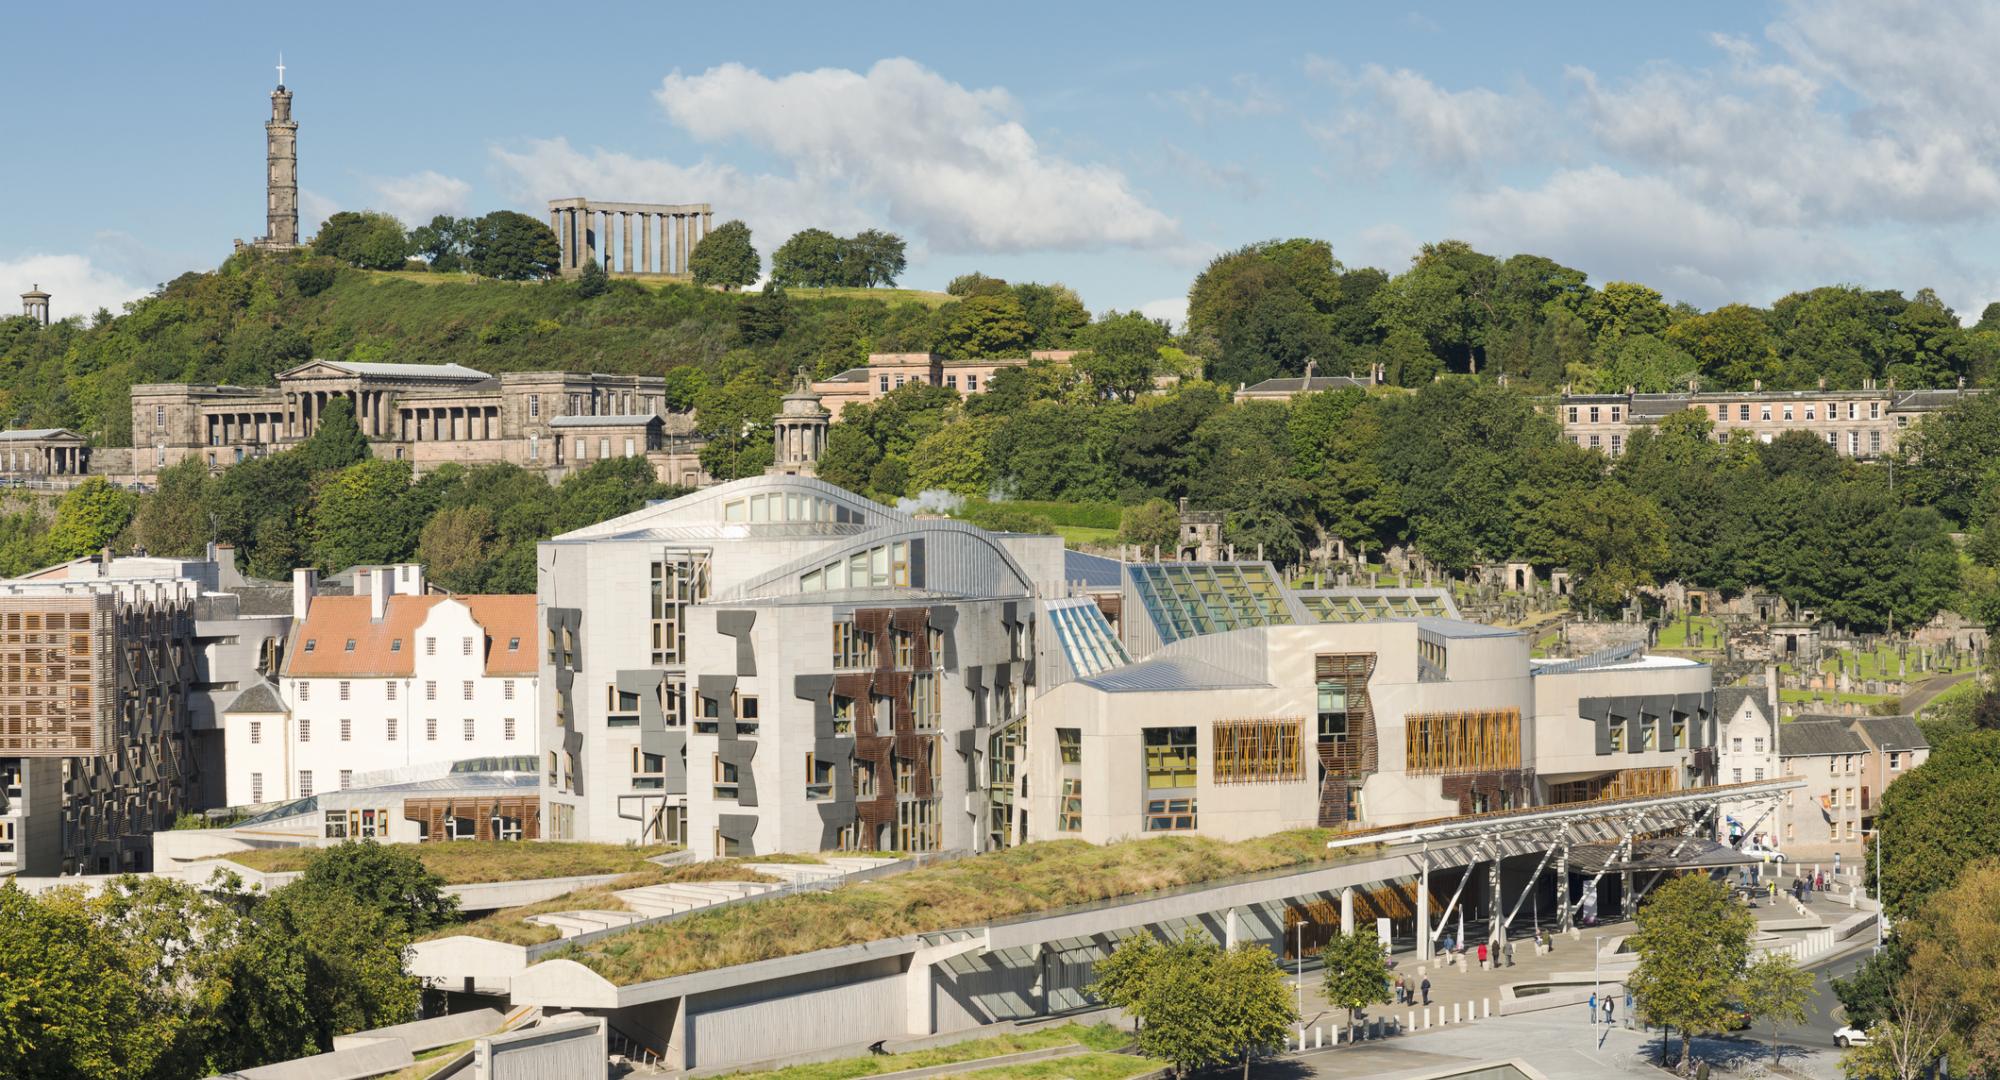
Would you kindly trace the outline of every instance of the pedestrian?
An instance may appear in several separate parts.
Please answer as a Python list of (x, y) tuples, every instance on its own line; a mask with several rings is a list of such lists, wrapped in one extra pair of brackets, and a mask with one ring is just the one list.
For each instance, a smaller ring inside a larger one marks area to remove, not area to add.
[(1608, 1026), (1612, 1026), (1614, 1022), (1615, 1000), (1611, 994), (1607, 993), (1603, 999), (1604, 1023)]
[(1431, 991), (1431, 982), (1426, 975), (1422, 980), (1420, 987), (1422, 998), (1421, 1004), (1426, 1007), (1431, 1003), (1430, 999)]
[(1514, 954), (1515, 945), (1510, 938), (1505, 945), (1505, 953), (1506, 965), (1510, 967), (1515, 965)]
[(1596, 1022), (1598, 1003), (1598, 998), (1597, 993), (1593, 990), (1588, 1003), (1588, 1015), (1590, 1022), (1594, 1025)]
[(1477, 957), (1481, 970), (1487, 969), (1488, 953), (1488, 946), (1486, 942), (1482, 941), (1477, 945)]

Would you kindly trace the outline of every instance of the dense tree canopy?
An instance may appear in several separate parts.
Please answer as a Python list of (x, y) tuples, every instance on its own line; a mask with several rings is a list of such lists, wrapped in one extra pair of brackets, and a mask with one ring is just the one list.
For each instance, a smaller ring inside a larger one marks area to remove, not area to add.
[(741, 220), (729, 220), (700, 240), (688, 258), (689, 269), (696, 284), (717, 286), (729, 290), (753, 284), (761, 274), (761, 261), (751, 241), (751, 230)]

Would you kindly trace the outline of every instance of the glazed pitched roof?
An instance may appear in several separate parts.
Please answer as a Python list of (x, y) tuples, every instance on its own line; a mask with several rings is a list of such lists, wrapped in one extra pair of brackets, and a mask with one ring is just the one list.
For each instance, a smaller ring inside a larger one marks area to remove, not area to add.
[(388, 598), (384, 618), (377, 623), (370, 618), (371, 596), (316, 596), (287, 656), (286, 675), (293, 677), (347, 676), (413, 676), (419, 652), (418, 631), (435, 605), (450, 600), (464, 604), (485, 632), (485, 674), (489, 676), (533, 676), (536, 672), (535, 597), (531, 595), (396, 595)]

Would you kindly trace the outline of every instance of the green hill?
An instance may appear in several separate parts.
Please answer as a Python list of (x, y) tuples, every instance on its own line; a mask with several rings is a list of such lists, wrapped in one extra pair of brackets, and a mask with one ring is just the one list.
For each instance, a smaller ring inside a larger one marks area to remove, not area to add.
[(603, 294), (585, 299), (571, 281), (510, 283), (460, 274), (355, 271), (318, 258), (235, 255), (214, 272), (184, 274), (121, 314), (42, 328), (24, 317), (0, 322), (0, 424), (74, 427), (102, 446), (129, 444), (129, 385), (148, 382), (217, 382), (268, 386), (274, 373), (309, 358), (466, 364), (487, 371), (546, 369), (656, 374), (691, 365), (705, 376), (682, 384), (684, 396), (752, 370), (776, 386), (802, 365), (823, 376), (861, 362), (870, 351), (918, 351), (935, 346), (951, 305), (944, 294), (894, 289), (805, 289), (776, 300), (759, 294), (727, 294), (678, 282), (614, 280)]

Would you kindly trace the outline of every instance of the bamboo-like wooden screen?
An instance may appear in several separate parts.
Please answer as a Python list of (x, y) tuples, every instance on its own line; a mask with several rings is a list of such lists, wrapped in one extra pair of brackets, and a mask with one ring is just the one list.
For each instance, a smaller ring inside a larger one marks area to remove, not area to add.
[(1302, 720), (1295, 717), (1280, 719), (1252, 719), (1217, 721), (1213, 726), (1214, 747), (1212, 765), (1214, 781), (1219, 784), (1268, 783), (1297, 781), (1303, 778), (1300, 744)]
[(1521, 760), (1521, 720), (1518, 708), (1409, 714), (1406, 718), (1406, 773), (1427, 774), (1519, 769)]

